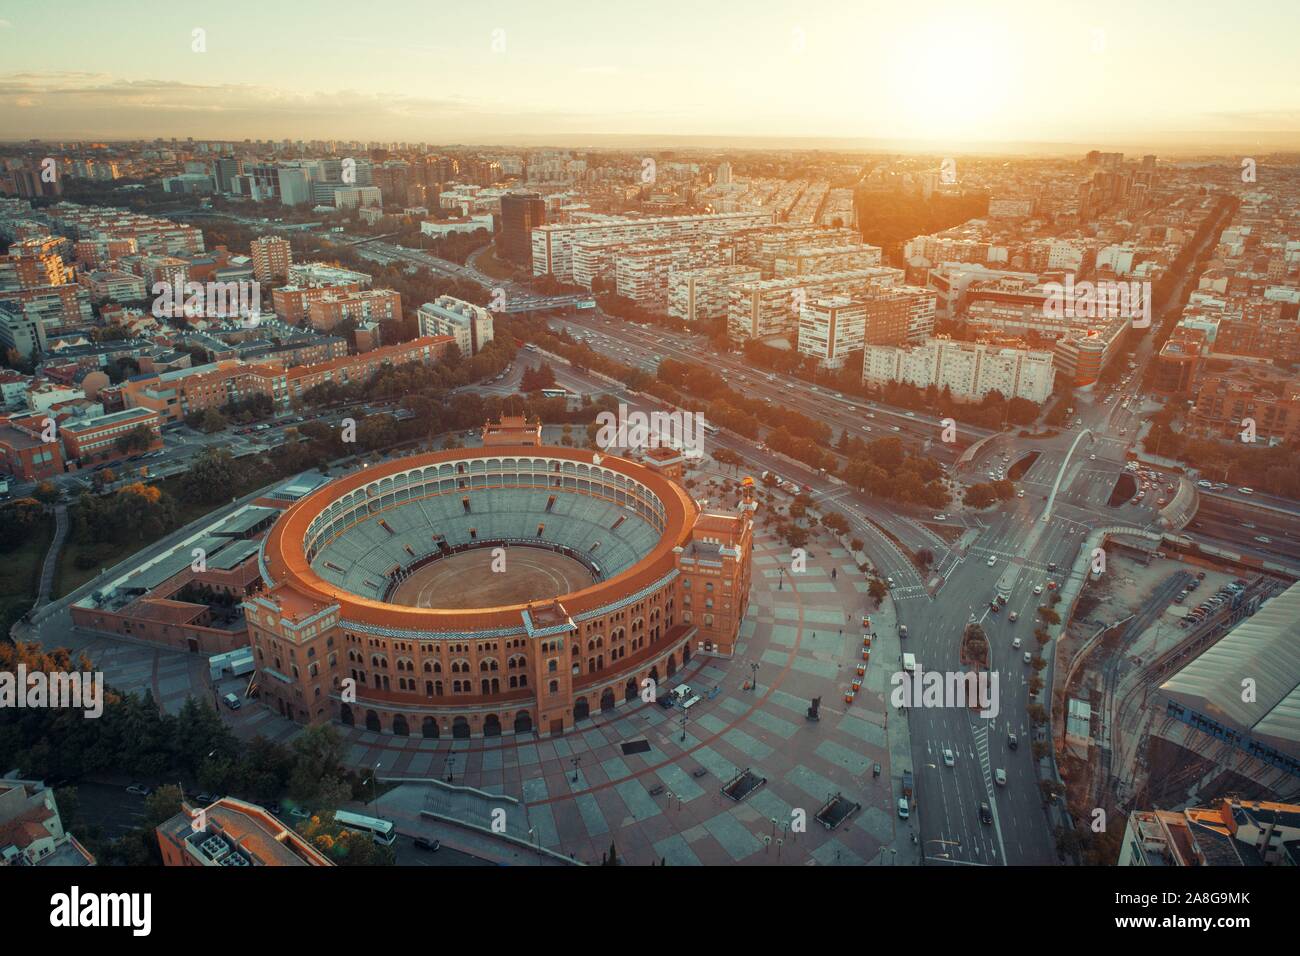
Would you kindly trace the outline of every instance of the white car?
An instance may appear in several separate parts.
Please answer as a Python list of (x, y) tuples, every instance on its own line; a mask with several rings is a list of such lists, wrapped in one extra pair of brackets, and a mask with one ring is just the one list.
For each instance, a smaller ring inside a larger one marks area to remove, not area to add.
[(1033, 592), (1036, 595), (1041, 595), (1043, 590), (1043, 586), (1041, 584), (1034, 587)]
[(947, 520), (948, 515), (944, 514), (938, 514), (934, 516), (934, 520), (939, 521), (943, 521)]
[(996, 564), (996, 556), (990, 555), (987, 561), (987, 566), (992, 567)]
[(1004, 770), (1000, 768), (995, 770), (995, 783), (1000, 786), (1005, 786), (1007, 778)]
[(1030, 664), (1032, 659), (1030, 652), (1026, 651), (1023, 655), (1023, 660), (1026, 665)]
[(1245, 495), (1253, 495), (1253, 489), (1246, 487), (1242, 487), (1238, 489), (1240, 494)]
[(1016, 636), (1013, 640), (1012, 644), (1013, 648), (1018, 649), (1021, 647), (1022, 642), (1020, 638)]
[(1025, 492), (1022, 488), (1017, 491), (1017, 498), (1025, 498)]
[(955, 765), (955, 757), (953, 752), (950, 748), (945, 748), (942, 755), (945, 766), (952, 767)]
[(1095, 461), (1096, 459), (1096, 455), (1094, 454), (1090, 454), (1089, 457), (1089, 461)]

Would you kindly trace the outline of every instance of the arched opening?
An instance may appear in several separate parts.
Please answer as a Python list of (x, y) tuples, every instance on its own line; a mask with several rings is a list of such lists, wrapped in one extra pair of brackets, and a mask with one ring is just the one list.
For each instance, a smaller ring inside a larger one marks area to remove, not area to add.
[(468, 720), (463, 716), (458, 716), (454, 719), (452, 728), (453, 732), (453, 738), (458, 739), (468, 739), (471, 735), (470, 726)]
[(351, 708), (349, 704), (343, 703), (340, 708), (340, 722), (347, 726), (354, 726), (354, 716)]
[(654, 681), (656, 685), (659, 683), (660, 679), (659, 673), (656, 666), (652, 667), (648, 675), (650, 679)]
[(690, 659), (690, 650), (689, 643), (683, 645), (682, 652), (683, 650), (683, 664), (689, 663)]
[(670, 655), (667, 661), (666, 670), (667, 676), (671, 678), (676, 673), (677, 669), (675, 658), (675, 655)]
[(634, 678), (629, 678), (625, 686), (625, 701), (629, 702), (634, 701), (637, 697), (637, 686)]
[(601, 698), (601, 711), (607, 711), (614, 709), (616, 703), (616, 699), (612, 689), (606, 688), (603, 692)]
[(394, 716), (392, 723), (392, 732), (394, 735), (409, 736), (409, 728), (407, 719), (401, 714)]
[(440, 735), (439, 728), (435, 719), (431, 717), (425, 717), (422, 722), (422, 733), (423, 737), (437, 739)]
[(484, 721), (483, 734), (486, 737), (496, 737), (501, 735), (502, 730), (499, 718), (494, 714), (488, 714)]
[(366, 730), (378, 733), (382, 731), (380, 720), (376, 712), (372, 710), (368, 710), (366, 716)]
[(585, 719), (590, 716), (590, 709), (587, 699), (585, 697), (576, 699), (574, 706), (574, 721)]
[(527, 711), (521, 711), (517, 713), (514, 723), (515, 734), (527, 733), (532, 730), (532, 723), (530, 715)]

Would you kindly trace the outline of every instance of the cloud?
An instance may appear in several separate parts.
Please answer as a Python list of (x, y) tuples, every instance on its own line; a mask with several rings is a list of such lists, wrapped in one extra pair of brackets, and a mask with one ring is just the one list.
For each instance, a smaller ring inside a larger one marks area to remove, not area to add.
[(0, 125), (20, 137), (131, 138), (162, 136), (187, 136), (215, 138), (349, 138), (446, 139), (491, 134), (592, 128), (592, 117), (560, 111), (526, 112), (505, 104), (456, 96), (432, 97), (370, 93), (346, 88), (301, 92), (243, 83), (211, 84), (151, 79), (126, 79), (96, 72), (0, 73)]

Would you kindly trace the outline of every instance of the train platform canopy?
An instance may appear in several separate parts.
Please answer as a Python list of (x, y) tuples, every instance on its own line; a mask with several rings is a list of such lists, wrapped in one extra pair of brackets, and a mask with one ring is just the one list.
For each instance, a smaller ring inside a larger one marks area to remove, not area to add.
[[(1160, 686), (1164, 696), (1228, 728), (1235, 728), (1288, 754), (1300, 754), (1300, 582), (1263, 604), (1254, 615), (1241, 621), (1232, 631)], [(1246, 693), (1246, 681), (1253, 681), (1253, 696)]]

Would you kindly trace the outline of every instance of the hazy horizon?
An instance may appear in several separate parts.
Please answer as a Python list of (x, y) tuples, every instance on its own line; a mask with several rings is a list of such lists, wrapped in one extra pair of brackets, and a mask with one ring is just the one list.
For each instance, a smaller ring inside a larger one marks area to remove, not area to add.
[[(541, 9), (513, 0), (444, 11), (406, 0), (359, 13), (356, 4), (322, 2), (310, 12), (237, 0), (218, 8), (185, 11), (155, 0), (113, 9), (113, 31), (105, 31), (101, 6), (77, 0), (64, 5), (12, 8), (1, 21), (0, 126), (17, 139), (330, 139), (508, 145), (673, 144), (912, 151), (1066, 153), (1100, 146), (1181, 154), (1300, 148), (1300, 79), (1289, 44), (1300, 31), (1300, 5), (1268, 0), (1237, 22), (1204, 4), (1154, 0), (1138, 8), (1109, 0), (1042, 10), (1031, 0), (1014, 0), (995, 12), (977, 12), (958, 2), (939, 2), (921, 18), (905, 5), (814, 0), (794, 6), (759, 0), (742, 14), (671, 0), (649, 7), (619, 7), (583, 0)], [(1199, 29), (1200, 8), (1214, 20), (1214, 32)]]

